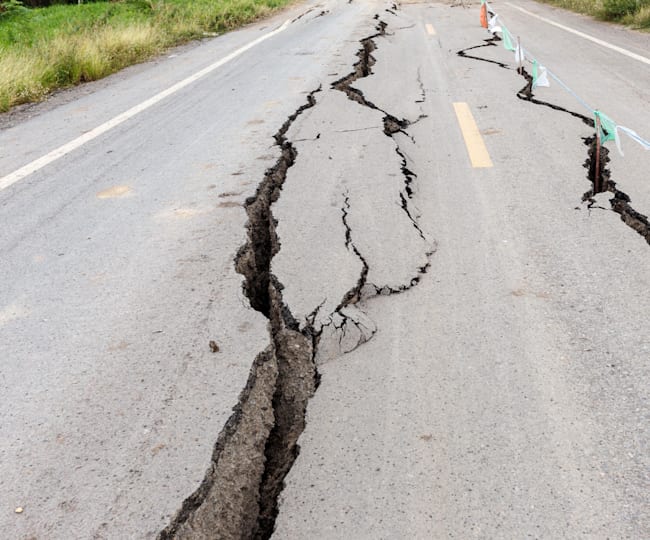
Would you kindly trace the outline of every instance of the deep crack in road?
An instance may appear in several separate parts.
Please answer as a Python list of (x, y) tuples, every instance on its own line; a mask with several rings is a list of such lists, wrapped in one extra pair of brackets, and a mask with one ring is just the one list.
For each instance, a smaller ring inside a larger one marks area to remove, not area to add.
[[(596, 158), (593, 119), (572, 110), (576, 102), (558, 86), (533, 93), (530, 75), (522, 68), (523, 89), (495, 38), (484, 41), (475, 13), (440, 3), (391, 4), (326, 2), (308, 4), (213, 40), (205, 40), (41, 106), (0, 131), (0, 175), (37, 163), (39, 169), (0, 191), (0, 204), (7, 226), (0, 229), (0, 340), (2, 344), (0, 450), (1, 529), (16, 538), (294, 539), (567, 536), (648, 537), (647, 471), (648, 303), (648, 222), (610, 178), (613, 168), (640, 208), (650, 205), (643, 158), (631, 148), (623, 161), (603, 147)], [(632, 59), (502, 4), (523, 36), (582, 95), (631, 127), (647, 124), (649, 76)], [(550, 17), (633, 50), (650, 48), (650, 38), (522, 1)], [(37, 159), (77, 139), (87, 142), (46, 165)], [(584, 177), (584, 151), (590, 190), (576, 209), (576, 180)], [(104, 125), (113, 126), (90, 141), (83, 137)]]
[[(246, 201), (248, 241), (240, 250), (235, 261), (237, 271), (244, 276), (243, 290), (253, 308), (268, 318), (271, 343), (254, 361), (248, 380), (231, 417), (217, 439), (211, 465), (200, 488), (184, 501), (179, 512), (159, 536), (160, 540), (203, 537), (268, 539), (272, 535), (284, 480), (299, 452), (298, 439), (304, 428), (307, 403), (317, 388), (319, 379), (315, 358), (323, 328), (328, 327), (338, 333), (339, 345), (346, 336), (349, 324), (355, 326), (360, 336), (357, 346), (370, 339), (376, 330), (366, 320), (350, 315), (346, 309), (375, 295), (388, 295), (405, 291), (417, 285), (430, 266), (428, 262), (407, 282), (398, 287), (367, 283), (369, 264), (355, 244), (352, 230), (346, 218), (350, 210), (350, 199), (346, 194), (341, 214), (345, 230), (344, 244), (361, 260), (362, 268), (357, 284), (345, 293), (342, 300), (329, 317), (330, 322), (317, 327), (313, 321), (321, 306), (316, 306), (302, 329), (282, 296), (283, 285), (271, 271), (272, 259), (282, 249), (272, 206), (280, 197), (289, 170), (300, 156), (287, 134), (297, 117), (318, 106), (319, 88), (309, 93), (306, 103), (298, 108), (283, 124), (274, 137), (280, 156), (274, 166), (268, 169), (254, 196)], [(375, 40), (385, 35), (387, 24), (379, 19), (376, 33), (362, 39), (357, 61), (350, 74), (332, 83), (331, 89), (345, 93), (349, 99), (384, 114), (383, 134), (392, 139), (396, 133), (406, 134), (411, 121), (399, 119), (366, 100), (362, 92), (352, 86), (357, 79), (370, 77), (375, 60), (371, 53), (378, 47)], [(408, 169), (406, 158), (395, 141), (395, 150), (403, 175), (403, 189), (399, 195), (399, 204), (422, 240), (426, 240), (424, 233), (408, 207), (417, 175)], [(432, 250), (426, 253), (427, 259), (433, 254)], [(426, 98), (422, 88), (422, 102)]]

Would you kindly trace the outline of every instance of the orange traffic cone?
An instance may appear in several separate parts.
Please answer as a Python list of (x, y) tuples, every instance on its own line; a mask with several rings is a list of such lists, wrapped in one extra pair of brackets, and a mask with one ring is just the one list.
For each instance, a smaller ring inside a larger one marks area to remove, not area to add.
[(487, 4), (483, 3), (481, 7), (480, 18), (480, 20), (481, 26), (487, 29), (488, 28), (487, 11)]

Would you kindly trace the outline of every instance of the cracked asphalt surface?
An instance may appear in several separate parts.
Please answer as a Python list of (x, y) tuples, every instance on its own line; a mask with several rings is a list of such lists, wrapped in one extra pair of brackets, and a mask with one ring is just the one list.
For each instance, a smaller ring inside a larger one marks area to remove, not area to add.
[[(291, 20), (287, 29), (150, 109), (1, 192), (0, 281), (0, 529), (6, 538), (319, 538), (649, 538), (648, 365), (648, 234), (623, 203), (642, 215), (650, 212), (646, 154), (627, 144), (625, 158), (609, 153), (610, 193), (592, 194), (586, 143), (594, 128), (572, 115), (580, 106), (556, 86), (524, 97), (511, 53), (485, 44), (476, 9), (452, 8), (449, 2), (395, 4), (358, 0), (310, 2), (240, 31), (180, 49), (151, 62), (3, 118), (0, 134), (0, 177), (11, 172)], [(498, 11), (577, 92), (627, 126), (650, 126), (650, 71), (633, 60), (533, 19), (504, 3)], [(642, 54), (650, 49), (650, 38), (527, 1), (521, 6)], [(472, 168), (452, 103), (468, 103), (495, 166)]]

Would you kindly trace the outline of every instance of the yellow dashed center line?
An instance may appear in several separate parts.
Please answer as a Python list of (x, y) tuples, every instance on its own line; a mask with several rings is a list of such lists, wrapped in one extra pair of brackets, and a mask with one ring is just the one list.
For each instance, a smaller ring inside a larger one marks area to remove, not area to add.
[(96, 194), (97, 198), (101, 199), (116, 198), (131, 194), (132, 190), (129, 186), (121, 185), (123, 186), (114, 186), (105, 190), (101, 191)]
[(436, 35), (436, 32), (432, 24), (428, 23), (426, 23), (425, 27), (428, 34), (432, 36)]
[(465, 142), (472, 166), (475, 168), (486, 168), (493, 167), (488, 151), (469, 107), (467, 103), (461, 102), (457, 102), (453, 104), (460, 128)]

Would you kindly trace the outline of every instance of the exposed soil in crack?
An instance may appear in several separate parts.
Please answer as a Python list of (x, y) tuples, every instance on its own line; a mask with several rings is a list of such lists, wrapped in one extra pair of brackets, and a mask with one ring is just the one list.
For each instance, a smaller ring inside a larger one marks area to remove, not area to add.
[(249, 219), (248, 227), (249, 241), (241, 248), (236, 258), (236, 270), (245, 277), (244, 292), (249, 299), (252, 307), (269, 318), (271, 317), (271, 296), (269, 292), (271, 258), (276, 255), (279, 249), (270, 206), (278, 199), (289, 168), (294, 164), (297, 154), (294, 145), (286, 139), (286, 134), (291, 125), (301, 113), (315, 105), (314, 95), (319, 89), (309, 94), (307, 102), (288, 118), (274, 137), (276, 144), (281, 148), (281, 154), (274, 166), (267, 170), (264, 180), (258, 187), (256, 194), (245, 202), (245, 206)]
[(210, 466), (200, 487), (184, 501), (180, 510), (169, 525), (159, 535), (159, 540), (208, 538), (213, 539), (268, 539), (272, 534), (277, 512), (277, 501), (284, 479), (298, 454), (297, 440), (304, 429), (307, 402), (317, 387), (319, 378), (314, 361), (315, 337), (310, 327), (300, 331), (297, 323), (282, 299), (282, 286), (270, 271), (272, 259), (280, 248), (271, 206), (279, 197), (289, 168), (294, 164), (298, 152), (285, 136), (292, 123), (302, 112), (315, 105), (314, 95), (319, 89), (309, 94), (307, 102), (288, 118), (274, 138), (282, 153), (275, 165), (268, 170), (255, 195), (246, 201), (248, 240), (236, 256), (236, 269), (245, 277), (243, 287), (252, 307), (269, 318), (271, 345), (257, 357), (251, 369), (247, 383), (231, 416), (217, 439)]
[[(631, 200), (629, 196), (617, 188), (615, 183), (611, 178), (611, 172), (607, 165), (610, 161), (608, 148), (603, 145), (598, 145), (596, 134), (582, 139), (584, 143), (588, 148), (587, 157), (583, 166), (588, 170), (587, 178), (593, 187), (582, 196), (582, 202), (589, 202), (589, 207), (593, 208), (596, 202), (594, 196), (599, 193), (609, 192), (615, 195), (610, 200), (611, 209), (620, 215), (622, 221), (639, 234), (650, 244), (650, 221), (648, 217), (635, 210), (630, 204)], [(517, 71), (526, 81), (526, 85), (515, 94), (519, 99), (557, 111), (565, 113), (579, 120), (591, 128), (596, 129), (594, 119), (580, 113), (565, 108), (550, 102), (540, 100), (535, 98), (533, 92), (533, 77), (521, 66)], [(474, 60), (495, 64), (504, 69), (511, 69), (507, 64), (467, 54), (468, 51), (486, 47), (495, 46), (502, 39), (497, 36), (484, 40), (484, 44), (463, 49), (457, 52), (458, 56)]]
[[(650, 221), (647, 216), (635, 210), (630, 204), (631, 200), (628, 195), (617, 188), (615, 183), (611, 178), (610, 170), (607, 165), (610, 161), (609, 154), (609, 149), (601, 145), (599, 153), (599, 177), (597, 185), (592, 181), (592, 189), (583, 195), (583, 201), (589, 202), (591, 208), (595, 204), (594, 195), (601, 192), (609, 192), (614, 195), (610, 200), (611, 209), (620, 215), (621, 220), (640, 235), (650, 244)], [(585, 144), (589, 147), (588, 156), (583, 166), (588, 170), (588, 176), (591, 180), (596, 178), (596, 163), (598, 163), (596, 155), (596, 143), (595, 136), (583, 139)]]
[[(274, 166), (268, 169), (254, 196), (246, 201), (248, 241), (240, 249), (235, 260), (237, 271), (244, 276), (243, 290), (253, 308), (263, 314), (269, 321), (270, 345), (255, 358), (246, 385), (230, 418), (217, 438), (210, 466), (200, 487), (186, 499), (172, 521), (159, 535), (159, 540), (208, 538), (213, 539), (268, 539), (272, 535), (278, 511), (278, 497), (283, 488), (283, 483), (299, 452), (298, 439), (304, 429), (307, 403), (318, 387), (319, 377), (314, 358), (321, 332), (314, 329), (314, 322), (322, 305), (315, 308), (302, 330), (282, 298), (283, 286), (271, 272), (271, 262), (280, 249), (272, 206), (279, 198), (289, 170), (297, 160), (298, 152), (285, 135), (298, 116), (316, 104), (314, 95), (320, 88), (309, 94), (307, 101), (290, 116), (274, 136), (281, 154)], [(428, 261), (410, 281), (396, 290), (367, 284), (369, 265), (355, 245), (351, 229), (347, 222), (350, 200), (345, 196), (342, 219), (346, 230), (345, 243), (362, 262), (363, 267), (356, 285), (346, 293), (336, 310), (340, 317), (331, 323), (344, 331), (349, 322), (346, 310), (361, 301), (364, 290), (372, 286), (375, 294), (389, 294), (406, 290), (417, 284), (428, 269)], [(342, 91), (361, 105), (380, 110), (350, 85), (359, 78), (370, 75), (374, 59), (370, 53), (376, 48), (373, 38), (384, 34), (386, 24), (380, 21), (377, 27), (378, 33), (363, 40), (352, 74), (334, 83), (332, 87)], [(400, 204), (420, 235), (424, 238), (416, 219), (411, 215), (408, 202), (413, 194), (412, 185), (416, 175), (407, 168), (407, 162), (396, 141), (396, 152), (401, 159), (405, 185)], [(405, 133), (409, 123), (382, 111), (384, 115), (384, 135), (393, 138), (396, 133)], [(370, 337), (374, 332), (371, 321), (351, 321)]]
[(278, 375), (277, 362), (270, 347), (255, 358), (246, 386), (239, 396), (239, 400), (216, 442), (209, 468), (199, 488), (183, 502), (181, 508), (172, 521), (159, 535), (160, 540), (177, 539), (208, 538), (231, 539), (250, 538), (256, 530), (259, 510), (259, 484), (265, 468), (264, 449), (275, 420), (273, 411), (272, 398)]

